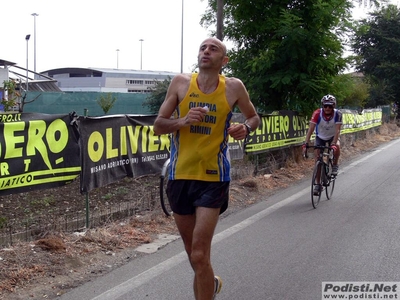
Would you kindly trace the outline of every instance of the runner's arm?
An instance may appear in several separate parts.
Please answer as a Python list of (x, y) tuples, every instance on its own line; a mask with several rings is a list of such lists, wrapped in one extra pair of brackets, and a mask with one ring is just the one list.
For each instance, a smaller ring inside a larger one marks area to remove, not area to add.
[(182, 116), (179, 118), (171, 118), (176, 108), (185, 95), (187, 90), (189, 86), (190, 78), (185, 74), (180, 74), (175, 76), (172, 80), (167, 92), (166, 97), (163, 103), (160, 108), (158, 115), (154, 123), (153, 129), (155, 134), (158, 135), (171, 133), (176, 131), (183, 127), (188, 126), (191, 124), (202, 121), (203, 118), (207, 111), (206, 109), (200, 107), (192, 108), (186, 116)]

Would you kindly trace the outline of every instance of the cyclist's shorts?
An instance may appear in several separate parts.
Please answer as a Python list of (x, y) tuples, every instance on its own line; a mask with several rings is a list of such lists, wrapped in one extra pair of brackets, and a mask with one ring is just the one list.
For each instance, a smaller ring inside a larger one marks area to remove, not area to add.
[(333, 140), (333, 136), (332, 138), (328, 140), (324, 140), (320, 138), (317, 136), (316, 135), (315, 141), (315, 145), (318, 146), (326, 146), (327, 142), (330, 145)]
[(228, 208), (229, 192), (229, 188), (230, 182), (210, 182), (194, 180), (169, 180), (166, 191), (171, 208), (174, 213), (182, 215), (195, 214), (195, 208), (197, 207), (220, 208), (220, 215)]

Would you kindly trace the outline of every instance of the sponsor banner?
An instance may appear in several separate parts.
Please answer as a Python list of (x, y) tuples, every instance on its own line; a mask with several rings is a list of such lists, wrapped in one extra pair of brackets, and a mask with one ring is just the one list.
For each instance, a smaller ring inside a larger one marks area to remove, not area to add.
[[(88, 192), (95, 188), (101, 187), (119, 180), (125, 177), (134, 177), (151, 174), (159, 173), (164, 163), (169, 157), (170, 142), (169, 135), (162, 135), (158, 136), (154, 134), (153, 127), (156, 115), (146, 116), (122, 115), (112, 115), (114, 116), (94, 117), (79, 117), (78, 121), (78, 125), (80, 136), (80, 143), (82, 166), (80, 186), (81, 193)], [(233, 140), (229, 140), (230, 155), (232, 159), (243, 159), (243, 141), (237, 141)], [(240, 114), (234, 114), (232, 121), (238, 123), (243, 122), (243, 116)]]
[(399, 282), (383, 282), (379, 281), (373, 282), (374, 281), (360, 282), (344, 282), (335, 281), (331, 282), (322, 282), (322, 295), (321, 299), (400, 299)]
[(61, 186), (71, 182), (80, 174), (80, 167), (78, 137), (78, 133), (73, 121), (75, 116), (71, 115), (54, 115), (31, 113), (0, 113), (0, 195), (25, 192), (39, 189), (50, 188)]
[(119, 180), (125, 177), (134, 177), (151, 174), (159, 173), (165, 160), (169, 158), (169, 140), (168, 135), (156, 136), (153, 130), (153, 126), (156, 116), (154, 115), (145, 116), (123, 115), (113, 115), (115, 116), (93, 117), (79, 117), (80, 144), (82, 165), (81, 178), (81, 193), (88, 192), (95, 188), (101, 187)]
[(277, 111), (270, 115), (261, 115), (261, 123), (259, 127), (246, 138), (245, 154), (258, 154), (271, 149), (275, 149), (284, 148), (293, 145), (297, 145), (303, 141), (308, 129), (308, 120), (301, 116), (296, 111)]
[[(30, 191), (35, 189), (50, 188), (67, 184), (81, 174), (81, 192), (83, 193), (119, 180), (126, 176), (131, 177), (159, 173), (163, 164), (169, 157), (170, 142), (169, 135), (155, 136), (153, 130), (153, 126), (156, 115), (115, 115), (99, 117), (78, 117), (75, 123), (75, 114), (63, 115), (54, 115), (31, 113), (0, 113), (0, 195)], [(308, 129), (308, 121), (293, 111), (279, 111), (269, 115), (261, 115), (261, 125), (242, 142), (229, 138), (230, 156), (232, 160), (243, 159), (244, 154), (257, 154), (302, 143)], [(382, 124), (382, 109), (365, 110), (360, 116), (357, 112), (343, 109), (344, 119), (342, 133), (364, 130)], [(235, 113), (232, 117), (232, 123), (244, 123), (243, 114)]]
[(343, 119), (343, 123), (341, 132), (342, 134), (355, 132), (369, 129), (378, 126), (382, 124), (382, 108), (377, 108), (373, 109), (364, 109), (360, 115), (357, 111), (341, 109)]
[[(259, 154), (271, 150), (279, 149), (301, 144), (306, 136), (309, 125), (309, 120), (294, 111), (277, 111), (270, 115), (261, 115), (261, 123), (257, 130), (251, 133), (246, 139), (244, 152), (247, 154)], [(357, 111), (341, 109), (343, 117), (343, 123), (341, 133), (343, 134), (366, 130), (378, 126), (382, 125), (382, 108), (366, 109), (360, 115)], [(312, 134), (311, 140), (315, 139), (315, 134)]]

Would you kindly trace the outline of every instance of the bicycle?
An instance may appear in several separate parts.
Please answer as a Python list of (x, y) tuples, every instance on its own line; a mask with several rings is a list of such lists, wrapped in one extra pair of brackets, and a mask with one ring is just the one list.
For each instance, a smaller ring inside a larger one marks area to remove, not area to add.
[(160, 197), (160, 201), (161, 207), (164, 213), (167, 217), (172, 216), (172, 212), (168, 199), (166, 192), (166, 188), (168, 183), (169, 177), (170, 161), (169, 157), (165, 162), (162, 168), (160, 176), (160, 183), (159, 187)]
[[(320, 201), (321, 196), (324, 190), (325, 191), (327, 200), (331, 200), (334, 189), (337, 175), (332, 175), (331, 173), (333, 166), (334, 149), (330, 146), (308, 146), (307, 144), (306, 149), (310, 148), (319, 149), (319, 154), (318, 158), (315, 163), (313, 171), (311, 186), (311, 199), (314, 209), (316, 209)], [(319, 192), (315, 193), (316, 186), (318, 186)], [(306, 151), (304, 156), (308, 159), (307, 151)], [(318, 176), (320, 178), (319, 183), (317, 180)]]

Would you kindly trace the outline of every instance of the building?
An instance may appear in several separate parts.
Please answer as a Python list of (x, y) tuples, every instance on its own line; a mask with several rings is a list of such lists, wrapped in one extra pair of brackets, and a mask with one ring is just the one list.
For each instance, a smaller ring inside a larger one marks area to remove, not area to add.
[(0, 88), (1, 90), (5, 81), (14, 80), (17, 84), (18, 90), (23, 91), (31, 91), (58, 92), (62, 91), (57, 87), (55, 80), (46, 76), (32, 71), (22, 67), (19, 67), (16, 63), (1, 59), (0, 60)]
[(44, 75), (31, 71), (26, 68), (20, 67), (15, 63), (7, 60), (0, 59), (0, 101), (1, 99), (0, 108), (0, 112), (7, 111), (18, 111), (22, 112), (23, 110), (28, 92), (62, 92), (55, 83), (55, 80)]
[(154, 86), (156, 81), (163, 81), (169, 78), (173, 78), (178, 73), (163, 71), (133, 70), (116, 69), (96, 68), (58, 68), (41, 72), (40, 74), (55, 80), (59, 89), (65, 92), (98, 92), (131, 93), (146, 93), (150, 92), (150, 88)]

